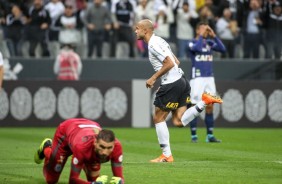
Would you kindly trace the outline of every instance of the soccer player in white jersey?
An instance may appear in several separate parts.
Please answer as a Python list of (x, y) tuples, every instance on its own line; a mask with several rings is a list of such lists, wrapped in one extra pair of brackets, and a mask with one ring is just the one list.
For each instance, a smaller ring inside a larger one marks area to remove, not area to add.
[(192, 120), (200, 114), (208, 104), (217, 103), (222, 103), (221, 98), (204, 93), (203, 92), (202, 99), (196, 105), (188, 109), (187, 106), (190, 100), (190, 84), (180, 71), (178, 67), (179, 61), (172, 52), (168, 43), (163, 39), (154, 34), (154, 28), (152, 23), (149, 19), (145, 19), (138, 22), (135, 32), (138, 39), (143, 41), (148, 44), (149, 55), (149, 59), (153, 67), (156, 72), (146, 81), (146, 87), (151, 88), (153, 87), (157, 79), (161, 78), (161, 84), (157, 92), (154, 103), (155, 107), (155, 111), (153, 119), (155, 126), (159, 144), (162, 150), (162, 155), (155, 159), (151, 160), (151, 162), (173, 162), (173, 158), (170, 147), (169, 134), (168, 128), (166, 122), (166, 118), (171, 111), (172, 113), (172, 120), (175, 126), (182, 127), (186, 126)]
[(1, 91), (3, 79), (4, 71), (4, 65), (3, 67), (4, 63), (2, 54), (0, 51), (0, 91)]

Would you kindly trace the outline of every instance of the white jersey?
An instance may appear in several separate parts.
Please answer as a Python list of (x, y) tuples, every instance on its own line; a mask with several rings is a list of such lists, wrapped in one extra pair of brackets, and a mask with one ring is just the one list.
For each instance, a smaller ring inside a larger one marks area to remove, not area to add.
[(0, 54), (0, 66), (3, 66), (4, 64), (4, 62), (3, 57), (1, 51)]
[(149, 41), (148, 46), (149, 55), (149, 59), (155, 71), (159, 71), (162, 68), (164, 59), (165, 59), (168, 55), (174, 63), (174, 67), (170, 69), (167, 73), (162, 76), (161, 77), (161, 84), (167, 84), (172, 83), (182, 77), (182, 75), (179, 71), (178, 66), (175, 61), (175, 59), (173, 56), (173, 54), (169, 45), (165, 40), (158, 36), (156, 36), (153, 34)]

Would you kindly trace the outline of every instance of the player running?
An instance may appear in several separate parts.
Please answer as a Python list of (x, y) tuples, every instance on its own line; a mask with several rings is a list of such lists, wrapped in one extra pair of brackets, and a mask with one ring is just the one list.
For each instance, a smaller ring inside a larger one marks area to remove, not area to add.
[[(99, 124), (90, 120), (84, 119), (70, 119), (61, 123), (56, 130), (53, 141), (48, 138), (44, 139), (34, 156), (34, 161), (39, 165), (45, 158), (44, 163), (43, 172), (45, 179), (48, 184), (54, 184), (58, 182), (60, 175), (69, 156), (72, 155), (71, 166), (71, 170), (69, 179), (69, 183), (74, 184), (106, 184), (108, 181), (108, 176), (104, 175), (100, 176), (100, 170), (101, 164), (106, 162), (111, 161), (113, 176), (110, 181), (110, 184), (124, 184), (122, 161), (122, 147), (120, 142), (115, 137), (114, 133), (110, 130), (103, 130)], [(84, 170), (87, 177), (87, 181), (82, 180), (79, 176), (82, 169)]]
[(153, 67), (156, 72), (146, 82), (146, 87), (151, 88), (153, 87), (157, 79), (161, 78), (161, 84), (156, 94), (156, 97), (154, 102), (155, 108), (155, 113), (153, 119), (155, 126), (159, 144), (163, 152), (161, 156), (155, 159), (151, 160), (151, 162), (173, 162), (173, 158), (170, 147), (168, 128), (166, 122), (166, 118), (171, 111), (172, 113), (172, 120), (175, 126), (184, 127), (197, 116), (201, 113), (208, 104), (217, 103), (222, 103), (222, 100), (218, 97), (203, 93), (202, 98), (196, 105), (188, 109), (187, 108), (187, 104), (190, 100), (190, 84), (179, 70), (178, 66), (180, 62), (172, 52), (168, 43), (163, 39), (155, 35), (153, 23), (149, 19), (144, 19), (137, 23), (135, 32), (138, 39), (148, 43), (149, 59)]
[[(191, 104), (197, 104), (201, 99), (200, 94), (206, 92), (213, 94), (216, 94), (216, 89), (215, 82), (213, 74), (213, 58), (212, 51), (217, 51), (222, 53), (226, 51), (225, 47), (221, 41), (216, 35), (213, 30), (209, 27), (207, 23), (203, 22), (197, 23), (196, 32), (196, 37), (193, 41), (189, 43), (189, 55), (192, 62), (192, 69), (191, 74), (192, 74), (190, 82), (191, 88)], [(213, 134), (214, 123), (213, 114), (213, 103), (207, 105), (206, 109), (205, 122), (207, 129), (207, 135), (206, 142), (222, 142), (215, 138)], [(197, 142), (198, 139), (196, 131), (197, 127), (197, 117), (190, 123), (192, 142)]]

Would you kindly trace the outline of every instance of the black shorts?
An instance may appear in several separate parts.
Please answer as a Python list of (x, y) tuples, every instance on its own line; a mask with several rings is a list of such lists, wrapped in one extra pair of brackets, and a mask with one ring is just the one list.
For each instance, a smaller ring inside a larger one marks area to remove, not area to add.
[(157, 91), (154, 103), (155, 106), (160, 108), (161, 109), (166, 111), (170, 111), (175, 110), (180, 107), (185, 106), (190, 103), (190, 91), (191, 89), (188, 80), (183, 76), (178, 80), (174, 82), (169, 84), (161, 85), (158, 91)]

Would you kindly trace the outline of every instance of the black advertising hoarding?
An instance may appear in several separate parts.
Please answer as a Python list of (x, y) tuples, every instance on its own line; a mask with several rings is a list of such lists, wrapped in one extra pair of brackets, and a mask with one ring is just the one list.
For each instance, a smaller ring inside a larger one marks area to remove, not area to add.
[(282, 81), (216, 81), (217, 90), (225, 102), (218, 108), (220, 110), (218, 118), (215, 125), (219, 127), (282, 127)]
[(131, 81), (124, 82), (86, 81), (5, 81), (4, 88), (0, 94), (0, 126), (49, 126), (56, 126), (65, 119), (76, 117), (81, 118), (86, 118), (94, 120), (98, 122), (104, 127), (131, 127)]
[[(152, 96), (146, 96), (133, 95), (131, 91), (139, 91), (137, 90), (132, 90), (132, 81), (79, 81), (75, 82), (51, 81), (4, 81), (4, 88), (0, 94), (0, 127), (11, 127), (15, 126), (22, 127), (42, 127), (46, 126), (51, 127), (56, 126), (65, 119), (76, 117), (82, 117), (94, 120), (102, 124), (103, 127), (132, 127), (133, 122), (132, 117), (133, 112), (132, 110), (133, 96), (140, 98), (150, 98), (151, 108), (148, 104), (148, 109), (152, 114), (153, 108), (154, 90), (152, 90)], [(217, 90), (223, 99), (223, 104), (214, 106), (215, 127), (270, 127), (274, 128), (278, 127), (282, 128), (282, 83), (278, 81), (222, 81), (216, 80)], [(143, 108), (147, 108), (137, 104), (136, 113), (140, 113)], [(139, 120), (149, 126), (145, 127), (153, 127), (152, 121), (147, 123)], [(199, 121), (199, 126), (204, 127), (204, 123)], [(168, 124), (172, 127), (172, 123), (168, 119)], [(204, 113), (199, 117), (204, 118)]]

